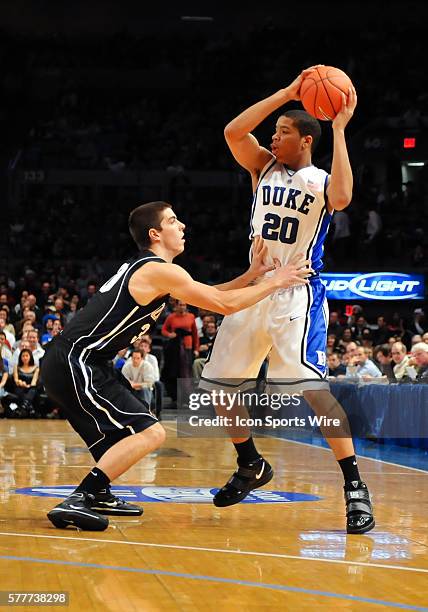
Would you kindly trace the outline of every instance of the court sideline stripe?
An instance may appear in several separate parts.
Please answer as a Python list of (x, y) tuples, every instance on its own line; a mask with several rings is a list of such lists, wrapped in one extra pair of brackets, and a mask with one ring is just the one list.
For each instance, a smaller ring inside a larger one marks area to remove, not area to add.
[(81, 567), (97, 569), (112, 570), (151, 575), (165, 576), (235, 585), (268, 589), (334, 598), (367, 603), (423, 612), (428, 612), (428, 608), (395, 602), (388, 601), (351, 595), (298, 587), (268, 583), (261, 583), (243, 580), (205, 575), (191, 574), (163, 570), (136, 568), (121, 566), (114, 566), (92, 563), (27, 557), (11, 556), (7, 555), (5, 556), (0, 556), (0, 560), (15, 561), (19, 561), (57, 565), (63, 565), (71, 567)]
[[(397, 467), (401, 467), (408, 470), (413, 470), (422, 473), (426, 475), (428, 471), (410, 466), (407, 466), (399, 463), (391, 462), (367, 456), (359, 453), (357, 457), (358, 459), (362, 458), (368, 460), (378, 462)], [(330, 448), (325, 447), (312, 444), (308, 442), (303, 442), (292, 440), (271, 434), (264, 433), (262, 437), (265, 437), (301, 445), (309, 446), (309, 447), (326, 451), (332, 452)]]
[(333, 563), (343, 565), (351, 565), (372, 568), (390, 569), (420, 573), (428, 573), (428, 568), (418, 568), (387, 564), (358, 562), (349, 560), (331, 559), (311, 558), (281, 553), (274, 553), (251, 551), (228, 549), (212, 548), (170, 544), (166, 544), (121, 540), (78, 537), (66, 536), (60, 536), (37, 534), (27, 534), (11, 532), (0, 532), (0, 536), (27, 537), (64, 540), (81, 541), (111, 544), (129, 545), (168, 549), (185, 550), (197, 552), (220, 553), (248, 556), (256, 556), (273, 558), (326, 563)]

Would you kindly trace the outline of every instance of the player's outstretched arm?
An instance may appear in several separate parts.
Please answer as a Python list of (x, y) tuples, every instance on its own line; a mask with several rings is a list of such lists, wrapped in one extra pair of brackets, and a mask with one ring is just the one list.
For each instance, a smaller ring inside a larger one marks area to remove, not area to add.
[[(313, 272), (308, 261), (300, 255), (291, 262), (285, 266), (277, 269), (271, 277), (256, 285), (239, 289), (222, 291), (215, 287), (195, 281), (184, 269), (175, 264), (150, 262), (133, 274), (129, 282), (129, 290), (131, 294), (138, 303), (143, 305), (158, 297), (170, 293), (176, 298), (192, 305), (226, 315), (230, 314), (251, 306), (278, 289), (298, 284), (308, 284), (307, 277)], [(151, 296), (146, 292), (149, 286), (152, 292)]]
[(332, 161), (331, 176), (327, 190), (328, 201), (331, 209), (342, 210), (350, 204), (352, 198), (353, 184), (353, 177), (346, 144), (345, 135), (345, 128), (352, 117), (357, 104), (357, 96), (355, 88), (352, 86), (349, 90), (348, 98), (342, 93), (342, 107), (340, 111), (336, 116), (332, 123), (333, 135), (333, 156)]
[(261, 236), (255, 236), (252, 247), (252, 254), (251, 263), (248, 269), (241, 275), (227, 282), (220, 284), (214, 286), (223, 291), (233, 289), (237, 289), (245, 287), (266, 273), (273, 270), (280, 265), (278, 260), (275, 260), (277, 265), (268, 265), (265, 262), (268, 257), (268, 248)]
[(239, 164), (250, 172), (252, 176), (257, 178), (263, 168), (274, 156), (266, 148), (262, 147), (251, 133), (267, 116), (291, 100), (298, 100), (300, 87), (303, 78), (309, 74), (315, 67), (311, 67), (302, 71), (296, 79), (287, 87), (279, 90), (270, 96), (249, 107), (227, 124), (224, 131), (226, 141), (234, 157)]

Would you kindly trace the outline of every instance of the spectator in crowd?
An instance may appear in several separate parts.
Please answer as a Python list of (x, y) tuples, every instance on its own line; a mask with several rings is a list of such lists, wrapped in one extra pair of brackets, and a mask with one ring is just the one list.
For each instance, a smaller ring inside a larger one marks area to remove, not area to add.
[(366, 236), (364, 241), (365, 247), (365, 251), (369, 257), (377, 257), (379, 252), (379, 242), (383, 226), (382, 219), (375, 207), (376, 206), (371, 206), (367, 213), (366, 230)]
[(73, 296), (70, 303), (70, 307), (68, 312), (66, 314), (66, 323), (67, 323), (72, 320), (79, 308), (79, 300), (78, 296)]
[(13, 369), (15, 365), (17, 365), (19, 358), (20, 353), (24, 348), (26, 349), (30, 349), (30, 345), (28, 339), (28, 332), (25, 332), (22, 339), (20, 341), (16, 346), (15, 350), (13, 351), (11, 365), (11, 373), (13, 373)]
[(406, 375), (406, 369), (409, 364), (409, 357), (407, 354), (407, 348), (402, 342), (398, 341), (393, 343), (391, 350), (392, 359), (394, 363), (393, 369), (394, 375), (398, 382), (402, 377)]
[(346, 377), (354, 377), (356, 376), (360, 378), (373, 377), (377, 378), (382, 376), (381, 372), (374, 363), (374, 362), (369, 359), (368, 350), (361, 346), (356, 349), (356, 353), (351, 358), (346, 369)]
[(327, 355), (328, 355), (337, 350), (339, 341), (335, 334), (328, 334), (327, 339)]
[(49, 342), (52, 338), (53, 337), (52, 332), (53, 325), (54, 321), (58, 320), (56, 316), (52, 314), (50, 314), (45, 318), (45, 322), (44, 325), (45, 331), (42, 335), (40, 340), (40, 344), (43, 346)]
[(14, 336), (16, 335), (15, 328), (9, 320), (9, 310), (7, 306), (3, 306), (0, 311), (0, 319), (4, 319), (5, 323), (5, 325), (3, 331), (8, 332)]
[(0, 318), (0, 332), (3, 332), (5, 335), (9, 346), (12, 348), (15, 342), (15, 334), (12, 334), (11, 332), (6, 329), (7, 325), (6, 320), (5, 318)]
[(372, 332), (373, 336), (373, 341), (376, 346), (385, 344), (390, 336), (390, 332), (388, 328), (386, 320), (384, 316), (378, 316), (377, 319), (377, 325)]
[(388, 326), (390, 333), (390, 337), (394, 336), (398, 339), (395, 341), (401, 341), (407, 346), (405, 339), (406, 334), (409, 338), (409, 348), (410, 346), (410, 339), (411, 335), (410, 332), (406, 332), (404, 328), (404, 323), (403, 319), (398, 312), (394, 312), (392, 316), (391, 320)]
[(82, 303), (82, 307), (86, 305), (97, 291), (97, 284), (93, 281), (89, 281), (85, 289), (81, 291)]
[(52, 301), (53, 290), (49, 281), (43, 281), (41, 285), (40, 290), (38, 294), (38, 301), (42, 310), (44, 310), (47, 305)]
[(426, 342), (424, 343), (428, 344), (428, 332), (427, 332), (423, 334), (422, 338), (423, 342)]
[(350, 230), (349, 214), (344, 210), (336, 210), (331, 223), (333, 232), (332, 239), (332, 253), (335, 262), (340, 263), (344, 261), (349, 253), (351, 233)]
[(338, 347), (341, 350), (346, 351), (347, 349), (348, 344), (353, 342), (352, 336), (352, 332), (350, 327), (346, 327), (343, 331), (341, 339), (339, 340)]
[(201, 321), (201, 325), (198, 329), (198, 334), (200, 338), (206, 334), (206, 330), (209, 323), (213, 323), (217, 328), (216, 316), (212, 313), (205, 313), (202, 317)]
[(57, 318), (59, 318), (61, 323), (61, 326), (64, 327), (66, 323), (66, 309), (64, 301), (64, 298), (60, 296), (57, 296), (54, 301), (54, 311), (53, 311)]
[(53, 319), (51, 328), (47, 333), (42, 336), (41, 343), (42, 347), (46, 345), (57, 335), (63, 330), (60, 319), (55, 318)]
[(203, 323), (203, 318), (206, 314), (207, 315), (211, 313), (205, 309), (199, 308), (198, 309), (198, 313), (195, 319), (195, 322), (197, 327), (199, 338), (203, 335), (202, 329)]
[(149, 409), (151, 407), (152, 393), (155, 380), (155, 376), (153, 368), (144, 357), (143, 351), (139, 349), (133, 349), (131, 356), (123, 366), (121, 372), (129, 382), (134, 391), (135, 395), (148, 404)]
[(0, 357), (2, 358), (6, 368), (8, 368), (8, 370), (11, 374), (12, 362), (12, 351), (4, 332), (0, 331)]
[(36, 397), (39, 374), (39, 369), (35, 363), (31, 349), (23, 349), (20, 353), (17, 366), (15, 365), (13, 373), (14, 385), (14, 393), (17, 395), (20, 407), (20, 416), (35, 416), (36, 414), (34, 403)]
[(45, 350), (41, 347), (38, 341), (38, 330), (29, 330), (27, 338), (28, 338), (29, 346), (33, 356), (34, 360), (36, 366), (39, 367), (40, 361), (44, 354), (45, 354)]
[(373, 345), (373, 343), (372, 330), (367, 327), (362, 330), (361, 343), (361, 345), (365, 348), (372, 349)]
[(425, 314), (422, 308), (416, 308), (413, 313), (413, 317), (412, 321), (408, 327), (409, 332), (414, 335), (416, 334), (423, 335), (425, 331), (427, 331), (428, 326), (426, 320)]
[(357, 353), (357, 349), (359, 348), (359, 344), (356, 342), (352, 341), (348, 343), (346, 347), (346, 353), (349, 359), (353, 358)]
[(31, 321), (25, 321), (22, 327), (20, 336), (18, 337), (17, 338), (12, 348), (14, 350), (19, 347), (22, 340), (27, 340), (29, 332), (34, 330), (35, 329), (32, 324)]
[(351, 326), (352, 334), (354, 340), (357, 340), (361, 342), (363, 335), (364, 330), (369, 328), (366, 320), (364, 316), (362, 315), (358, 315), (360, 316), (357, 316), (355, 324)]
[(194, 379), (199, 379), (201, 375), (203, 368), (210, 350), (214, 342), (217, 332), (217, 327), (215, 321), (209, 321), (206, 325), (204, 335), (200, 338), (199, 353), (199, 357), (194, 360), (192, 368), (192, 374)]
[(30, 293), (27, 298), (27, 304), (28, 308), (34, 312), (36, 316), (36, 322), (40, 321), (41, 317), (41, 312), (39, 307), (37, 304), (37, 299), (35, 295), (31, 293)]
[(333, 377), (344, 376), (346, 375), (346, 367), (341, 363), (340, 356), (337, 352), (332, 352), (328, 357), (329, 376)]
[(14, 310), (16, 318), (23, 318), (23, 314), (24, 308), (28, 307), (28, 303), (27, 299), (29, 294), (28, 291), (24, 290), (25, 291), (22, 291), (20, 299), (18, 304), (15, 305)]
[(155, 380), (154, 385), (154, 390), (152, 399), (153, 411), (158, 419), (160, 418), (163, 405), (164, 388), (161, 380), (160, 379), (160, 372), (158, 358), (151, 352), (152, 346), (152, 339), (148, 334), (142, 337), (140, 344), (140, 349), (144, 352), (144, 357), (153, 368)]
[(352, 306), (352, 311), (350, 315), (348, 315), (346, 323), (347, 327), (351, 327), (355, 325), (357, 317), (363, 314), (363, 309), (360, 305), (356, 304)]
[(190, 379), (192, 376), (192, 367), (193, 357), (198, 357), (199, 345), (199, 338), (195, 321), (195, 316), (187, 310), (187, 304), (182, 301), (178, 300), (175, 311), (168, 316), (163, 323), (161, 332), (164, 337), (168, 338), (168, 342), (164, 349), (164, 366), (162, 372), (162, 379), (165, 384), (168, 395), (172, 398), (174, 403), (177, 398), (177, 390), (176, 386), (178, 378), (185, 379)]
[(113, 367), (118, 370), (122, 370), (123, 367), (127, 360), (126, 355), (128, 351), (127, 347), (124, 349), (120, 350), (116, 355), (113, 360)]
[(412, 349), (412, 356), (417, 366), (417, 374), (414, 382), (428, 384), (428, 344), (421, 342), (414, 345)]
[(24, 307), (22, 319), (15, 324), (16, 334), (19, 337), (22, 333), (24, 324), (31, 323), (31, 326), (36, 329), (38, 328), (38, 324), (36, 320), (36, 316), (35, 312), (28, 307)]
[(159, 363), (157, 357), (151, 352), (152, 344), (152, 338), (148, 335), (144, 335), (140, 341), (140, 348), (143, 352), (144, 356), (147, 361), (152, 367), (154, 371), (155, 381), (160, 381), (160, 376)]
[(374, 356), (378, 364), (378, 366), (382, 374), (387, 377), (389, 382), (396, 382), (393, 368), (394, 364), (391, 353), (391, 349), (390, 345), (386, 344), (378, 345), (374, 350)]
[(8, 393), (5, 388), (7, 382), (9, 377), (8, 369), (3, 360), (0, 355), (0, 418), (5, 414), (5, 408), (3, 404), (2, 399), (6, 397)]
[(339, 317), (339, 313), (336, 311), (330, 311), (329, 316), (328, 334), (334, 334), (338, 339), (342, 336), (344, 329), (340, 322)]
[(422, 338), (423, 337), (419, 334), (416, 334), (412, 336), (411, 341), (411, 346), (412, 346), (418, 343), (423, 341)]

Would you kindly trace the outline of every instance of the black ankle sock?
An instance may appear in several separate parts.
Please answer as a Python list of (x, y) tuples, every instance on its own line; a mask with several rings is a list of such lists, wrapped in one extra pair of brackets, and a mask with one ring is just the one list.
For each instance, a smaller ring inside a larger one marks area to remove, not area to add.
[(356, 457), (354, 454), (353, 456), (347, 457), (338, 461), (340, 467), (342, 471), (344, 477), (345, 483), (355, 481), (359, 481), (361, 480), (358, 468)]
[(234, 443), (235, 448), (238, 454), (238, 465), (245, 466), (256, 461), (262, 457), (258, 452), (254, 444), (252, 437), (250, 436), (245, 442), (239, 443)]
[(102, 470), (95, 466), (91, 471), (82, 481), (77, 488), (76, 492), (84, 491), (88, 493), (94, 494), (102, 492), (108, 492), (109, 490), (110, 481), (108, 477)]

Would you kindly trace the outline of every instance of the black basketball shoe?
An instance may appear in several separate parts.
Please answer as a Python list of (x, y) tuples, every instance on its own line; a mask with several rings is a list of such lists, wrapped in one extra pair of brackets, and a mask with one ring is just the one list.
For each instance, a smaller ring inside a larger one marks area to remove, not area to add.
[(105, 493), (98, 493), (93, 496), (93, 500), (91, 503), (91, 509), (99, 514), (108, 515), (133, 516), (139, 516), (143, 514), (143, 508), (125, 501), (114, 495), (109, 491)]
[(103, 531), (108, 527), (109, 523), (108, 519), (93, 511), (91, 507), (95, 498), (92, 495), (82, 491), (83, 492), (74, 492), (63, 501), (50, 511), (47, 515), (50, 521), (58, 528), (65, 528), (71, 525), (83, 530), (98, 531)]
[(273, 477), (273, 470), (269, 463), (262, 457), (256, 461), (245, 466), (239, 466), (227, 483), (216, 494), (213, 499), (214, 505), (218, 507), (226, 507), (237, 503), (243, 500), (251, 491), (268, 483)]
[(363, 481), (353, 481), (344, 485), (344, 494), (346, 506), (347, 526), (347, 534), (362, 534), (374, 528), (375, 524), (370, 496), (367, 486)]

